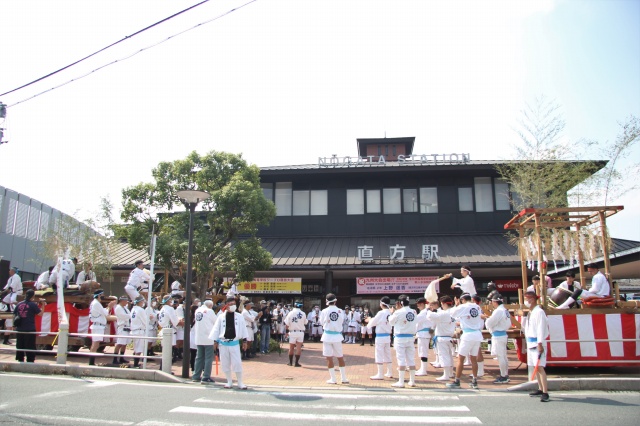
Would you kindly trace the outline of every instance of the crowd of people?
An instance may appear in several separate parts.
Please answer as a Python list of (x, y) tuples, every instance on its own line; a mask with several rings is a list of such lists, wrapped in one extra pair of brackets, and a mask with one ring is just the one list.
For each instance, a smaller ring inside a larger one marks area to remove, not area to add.
[[(490, 333), (491, 351), (498, 361), (500, 373), (492, 383), (503, 384), (510, 382), (507, 355), (508, 331), (512, 326), (512, 318), (495, 286), (490, 284), (487, 302), (492, 308), (484, 311), (468, 266), (460, 268), (461, 279), (448, 274), (432, 283), (452, 278), (451, 288), (463, 292), (459, 297), (437, 296), (432, 284), (415, 303), (416, 309), (412, 309), (409, 295), (399, 295), (393, 304), (388, 296), (381, 297), (376, 313), (367, 306), (337, 307), (337, 297), (331, 293), (326, 296), (326, 307), (313, 306), (308, 313), (302, 311), (303, 305), (301, 301), (290, 304), (261, 300), (257, 309), (251, 300), (239, 294), (235, 285), (230, 288), (224, 301), (215, 306), (212, 300), (195, 299), (189, 308), (184, 305), (184, 290), (178, 281), (172, 284), (170, 293), (160, 299), (153, 297), (147, 307), (149, 275), (145, 273), (142, 261), (138, 261), (125, 287), (126, 294), (104, 306), (102, 290), (95, 290), (90, 308), (91, 353), (95, 355), (106, 334), (108, 321), (116, 321), (117, 338), (113, 354), (113, 365), (128, 364), (124, 356), (127, 345), (133, 343), (133, 355), (153, 355), (153, 341), (134, 337), (157, 337), (160, 330), (170, 329), (172, 337), (172, 362), (180, 361), (183, 352), (186, 308), (190, 310), (190, 340), (192, 380), (203, 384), (212, 383), (211, 372), (214, 354), (218, 354), (223, 372), (227, 380), (225, 387), (233, 387), (233, 373), (239, 389), (246, 389), (242, 375), (242, 361), (270, 352), (270, 344), (289, 343), (288, 365), (301, 368), (302, 345), (306, 341), (321, 342), (329, 375), (328, 384), (338, 384), (334, 358), (337, 362), (341, 383), (349, 383), (342, 344), (375, 345), (374, 356), (377, 372), (370, 380), (380, 380), (393, 377), (391, 352), (394, 348), (399, 377), (392, 387), (416, 386), (415, 377), (427, 375), (428, 368), (442, 368), (442, 375), (434, 380), (445, 382), (448, 388), (460, 388), (464, 366), (471, 367), (470, 388), (478, 389), (478, 380), (485, 375), (482, 346), (484, 328)], [(539, 307), (540, 279), (536, 276), (524, 295), (525, 303), (530, 310), (522, 325), (527, 342), (528, 364), (535, 367), (539, 389), (531, 395), (541, 396), (541, 401), (549, 401), (544, 368), (546, 364), (545, 340), (549, 333), (545, 311)], [(23, 291), (16, 269), (12, 268), (7, 286), (10, 291), (5, 297), (6, 303), (12, 304), (21, 320), (17, 330), (35, 331), (34, 315), (41, 315), (44, 305), (32, 302), (34, 290), (27, 290), (25, 301), (16, 304), (16, 299)], [(591, 291), (584, 290), (570, 271), (559, 288), (572, 295), (558, 309), (566, 308), (582, 295), (609, 294), (609, 282), (595, 265), (588, 265), (593, 278)], [(30, 335), (17, 336), (20, 348), (36, 347)], [(51, 282), (51, 271), (45, 271), (38, 281), (42, 287)], [(90, 267), (85, 269), (82, 280), (95, 280)], [(435, 360), (429, 362), (428, 355), (432, 346), (436, 355)], [(16, 357), (21, 362), (25, 353), (18, 351)], [(27, 361), (33, 361), (34, 355), (26, 352)], [(135, 356), (133, 367), (138, 367), (140, 358)], [(95, 365), (95, 358), (90, 356), (89, 365)], [(420, 366), (416, 366), (416, 345)]]

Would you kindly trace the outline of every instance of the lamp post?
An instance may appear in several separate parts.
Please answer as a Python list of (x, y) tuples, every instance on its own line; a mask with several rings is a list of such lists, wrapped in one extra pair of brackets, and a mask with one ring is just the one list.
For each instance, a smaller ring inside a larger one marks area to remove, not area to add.
[(209, 198), (210, 194), (204, 191), (192, 190), (182, 190), (177, 192), (178, 197), (188, 206), (189, 212), (189, 232), (188, 251), (187, 270), (184, 309), (184, 329), (183, 352), (182, 378), (190, 378), (190, 327), (191, 292), (192, 276), (193, 226), (195, 208), (199, 202), (203, 201)]

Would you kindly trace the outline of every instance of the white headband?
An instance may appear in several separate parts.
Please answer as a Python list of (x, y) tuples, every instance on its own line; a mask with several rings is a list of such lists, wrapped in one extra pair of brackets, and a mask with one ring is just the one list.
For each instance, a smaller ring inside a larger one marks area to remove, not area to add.
[(460, 268), (465, 271), (470, 275), (471, 275), (471, 271), (465, 268)]

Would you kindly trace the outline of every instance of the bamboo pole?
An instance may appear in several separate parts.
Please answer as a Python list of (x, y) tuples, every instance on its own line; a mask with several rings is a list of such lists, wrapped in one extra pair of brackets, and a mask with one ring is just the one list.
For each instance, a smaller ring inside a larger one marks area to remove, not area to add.
[(527, 288), (528, 284), (527, 272), (526, 263), (526, 256), (524, 252), (523, 245), (522, 243), (524, 238), (524, 228), (519, 227), (519, 236), (520, 242), (519, 247), (521, 262), (522, 292), (518, 293), (519, 299), (519, 304), (523, 305), (524, 301), (523, 299), (523, 295)]
[[(586, 283), (584, 275), (584, 257), (578, 241), (577, 247), (578, 251), (579, 270), (580, 278), (580, 283), (582, 287), (582, 289), (586, 289)], [(576, 233), (578, 236), (578, 240), (580, 235), (581, 225), (577, 224), (579, 225), (576, 225)]]
[(611, 268), (609, 256), (609, 250), (607, 242), (607, 234), (606, 221), (605, 217), (604, 212), (600, 211), (599, 214), (601, 235), (602, 243), (603, 255), (605, 270), (605, 275), (610, 285), (610, 296), (613, 290), (615, 301), (617, 306), (620, 299), (619, 294), (619, 287), (613, 288), (611, 272)]
[(547, 289), (546, 282), (546, 263), (544, 260), (542, 248), (542, 239), (540, 229), (541, 231), (540, 214), (535, 212), (535, 218), (536, 242), (538, 250), (538, 263), (540, 271), (540, 288), (539, 295), (541, 298), (543, 307), (546, 311), (548, 306), (546, 298)]

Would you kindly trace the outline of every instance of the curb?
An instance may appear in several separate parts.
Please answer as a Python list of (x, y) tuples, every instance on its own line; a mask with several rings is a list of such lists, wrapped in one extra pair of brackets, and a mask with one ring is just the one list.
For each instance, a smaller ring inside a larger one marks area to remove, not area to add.
[[(548, 391), (568, 391), (591, 390), (616, 391), (640, 391), (640, 378), (560, 378), (556, 379), (548, 379)], [(532, 391), (538, 389), (537, 381), (532, 381), (507, 388), (508, 391)]]
[(138, 380), (155, 382), (176, 383), (184, 383), (182, 380), (172, 375), (156, 370), (147, 370), (123, 368), (69, 365), (33, 363), (0, 362), (0, 371), (5, 372), (12, 372), (32, 374), (51, 375), (66, 375), (76, 377), (91, 377), (110, 378), (130, 380)]

